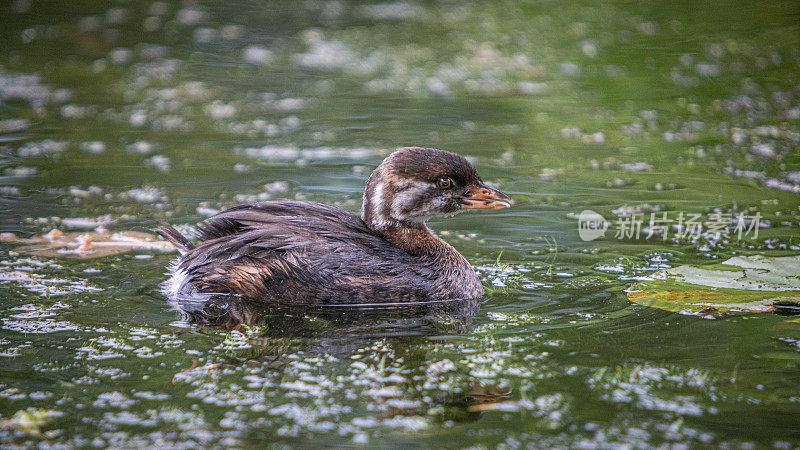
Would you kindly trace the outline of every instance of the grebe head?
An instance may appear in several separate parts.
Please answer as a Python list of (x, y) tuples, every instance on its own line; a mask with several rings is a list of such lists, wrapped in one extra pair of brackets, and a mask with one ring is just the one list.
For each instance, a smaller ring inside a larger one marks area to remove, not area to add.
[(512, 202), (507, 195), (484, 184), (477, 172), (465, 158), (457, 154), (437, 149), (413, 147), (399, 149), (387, 157), (373, 172), (367, 182), (362, 203), (362, 218), (372, 230), (380, 231), (395, 227), (421, 227), (429, 218), (450, 216), (467, 209), (499, 209), (509, 207)]

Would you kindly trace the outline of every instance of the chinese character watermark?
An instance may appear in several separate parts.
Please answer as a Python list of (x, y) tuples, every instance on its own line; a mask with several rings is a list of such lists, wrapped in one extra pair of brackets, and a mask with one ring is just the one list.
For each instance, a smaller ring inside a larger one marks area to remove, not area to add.
[(705, 236), (716, 240), (734, 238), (739, 239), (757, 239), (762, 216), (758, 211), (752, 215), (741, 213), (734, 215), (730, 213), (713, 212), (705, 215), (680, 211), (672, 213), (665, 212), (651, 213), (647, 216), (641, 213), (635, 213), (619, 215), (612, 221), (607, 220), (601, 215), (591, 210), (584, 210), (579, 214), (578, 229), (580, 238), (585, 241), (591, 241), (605, 236), (606, 231), (610, 228), (614, 231), (614, 238), (624, 240), (652, 240), (659, 239), (665, 241), (671, 238), (693, 240)]

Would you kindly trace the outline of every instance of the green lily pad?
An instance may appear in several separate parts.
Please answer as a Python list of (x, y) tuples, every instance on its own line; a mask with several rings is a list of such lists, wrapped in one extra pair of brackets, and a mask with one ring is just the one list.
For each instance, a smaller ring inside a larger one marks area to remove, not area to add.
[(635, 303), (664, 310), (712, 318), (727, 314), (768, 312), (783, 309), (800, 308), (800, 256), (786, 257), (769, 257), (757, 255), (733, 257), (719, 264), (699, 267), (684, 265), (655, 273), (649, 280), (639, 282), (627, 290), (628, 299)]

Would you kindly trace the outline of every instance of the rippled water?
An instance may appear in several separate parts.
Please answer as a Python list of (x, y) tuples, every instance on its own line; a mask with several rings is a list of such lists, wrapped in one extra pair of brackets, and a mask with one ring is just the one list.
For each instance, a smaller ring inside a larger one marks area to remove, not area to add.
[[(148, 231), (161, 220), (189, 226), (225, 207), (258, 200), (293, 198), (333, 203), (357, 212), (366, 176), (394, 148), (407, 145), (438, 147), (470, 156), (483, 176), (517, 200), (514, 209), (465, 215), (429, 224), (478, 268), (488, 292), (480, 304), (385, 310), (252, 309), (222, 300), (203, 315), (191, 304), (180, 315), (158, 292), (172, 254), (143, 249), (94, 259), (19, 254), (16, 244), (0, 242), (0, 442), (5, 446), (223, 446), (367, 444), (373, 446), (501, 447), (710, 445), (796, 447), (800, 444), (800, 326), (794, 318), (767, 313), (710, 320), (634, 305), (623, 292), (637, 279), (679, 264), (702, 264), (738, 254), (788, 255), (798, 253), (800, 186), (800, 6), (796, 1), (691, 3), (687, 2), (398, 2), (361, 4), (341, 1), (271, 2), (37, 2), (15, 0), (0, 7), (0, 230), (23, 238), (60, 230)], [(624, 213), (738, 214), (761, 215), (759, 235), (740, 240), (707, 234), (685, 239), (616, 239), (614, 229), (595, 242), (579, 239), (577, 214), (589, 208), (616, 224)]]

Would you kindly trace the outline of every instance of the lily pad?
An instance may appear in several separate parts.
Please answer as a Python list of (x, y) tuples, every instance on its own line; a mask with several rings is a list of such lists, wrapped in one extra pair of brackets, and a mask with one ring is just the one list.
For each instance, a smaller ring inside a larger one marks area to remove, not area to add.
[(784, 257), (758, 256), (733, 257), (719, 264), (699, 267), (685, 265), (657, 272), (648, 280), (637, 283), (627, 290), (628, 299), (635, 303), (664, 310), (712, 318), (727, 314), (768, 312), (782, 309), (793, 310), (800, 308), (800, 256)]
[(0, 233), (0, 242), (24, 244), (14, 250), (20, 253), (33, 256), (46, 257), (60, 257), (82, 259), (97, 258), (136, 250), (170, 252), (176, 250), (169, 242), (158, 239), (154, 235), (136, 231), (112, 232), (63, 233), (55, 229), (44, 235), (27, 238), (20, 238), (12, 233)]

